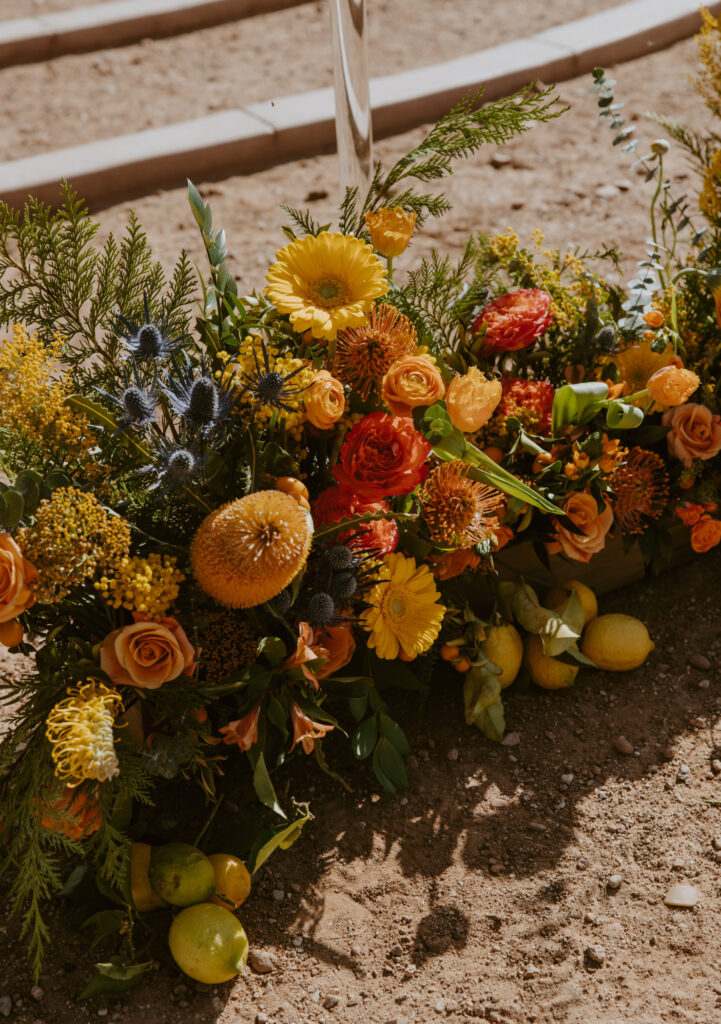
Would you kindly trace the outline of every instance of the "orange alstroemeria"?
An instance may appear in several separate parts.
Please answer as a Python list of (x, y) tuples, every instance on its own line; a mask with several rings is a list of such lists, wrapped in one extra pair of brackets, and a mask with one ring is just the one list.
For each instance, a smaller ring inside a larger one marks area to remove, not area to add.
[(259, 704), (241, 719), (229, 722), (227, 726), (221, 727), (219, 731), (223, 736), (223, 743), (230, 745), (236, 744), (241, 750), (248, 751), (258, 740), (258, 724), (260, 712), (260, 704)]
[(291, 752), (300, 741), (306, 754), (312, 753), (316, 740), (321, 739), (329, 732), (333, 730), (333, 725), (316, 722), (303, 712), (296, 702), (291, 702), (290, 706), (294, 737)]
[(306, 622), (300, 622), (298, 626), (299, 632), (296, 650), (283, 664), (283, 668), (288, 669), (300, 668), (305, 678), (314, 688), (318, 689), (318, 680), (316, 675), (308, 666), (308, 662), (317, 660), (321, 655), (312, 648), (314, 641), (314, 635), (312, 627)]

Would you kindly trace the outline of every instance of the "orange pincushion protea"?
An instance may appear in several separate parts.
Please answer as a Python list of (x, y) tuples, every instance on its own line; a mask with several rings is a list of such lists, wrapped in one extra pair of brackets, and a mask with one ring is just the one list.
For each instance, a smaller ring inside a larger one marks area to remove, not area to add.
[(194, 537), (191, 548), (191, 561), (193, 572), (202, 589), (221, 604), (230, 607), (252, 607), (272, 599), (288, 585), (305, 563), (311, 544), (313, 530), (311, 517), (292, 496), (276, 490), (268, 490), (254, 493), (228, 503), (206, 517)]
[(663, 460), (653, 452), (641, 449), (633, 449), (624, 465), (615, 470), (610, 481), (615, 497), (613, 504), (615, 519), (624, 534), (641, 534), (648, 528), (648, 521), (660, 518), (667, 504), (669, 480)]
[(503, 507), (503, 497), (497, 490), (473, 481), (467, 476), (469, 467), (461, 462), (443, 464), (432, 472), (423, 488), (421, 496), (422, 514), (431, 540), (442, 547), (455, 548), (469, 548), (476, 544), (490, 540), (498, 526), (498, 514)]
[(415, 351), (417, 344), (417, 333), (410, 320), (389, 304), (382, 303), (369, 312), (367, 325), (339, 331), (336, 342), (336, 356), (333, 371), (336, 376), (360, 395), (363, 400), (367, 399), (372, 390), (377, 390), (390, 367), (397, 360)]

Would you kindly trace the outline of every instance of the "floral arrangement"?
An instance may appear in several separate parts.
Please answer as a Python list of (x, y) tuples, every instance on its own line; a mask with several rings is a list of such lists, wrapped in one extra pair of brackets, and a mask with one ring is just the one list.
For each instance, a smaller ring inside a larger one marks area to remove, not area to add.
[[(310, 815), (276, 790), (288, 762), (303, 752), (329, 772), (323, 738), (346, 732), (356, 758), (368, 759), (389, 792), (406, 785), (407, 739), (392, 710), (392, 687), (423, 693), (446, 662), (462, 676), (464, 718), (498, 741), (504, 733), (502, 689), (524, 675), (550, 688), (572, 683), (579, 665), (595, 663), (578, 645), (587, 618), (582, 588), (540, 601), (528, 583), (504, 571), (503, 548), (527, 540), (544, 563), (556, 552), (580, 566), (599, 554), (615, 531), (659, 568), (667, 554), (672, 523), (687, 525), (698, 552), (718, 544), (718, 345), (682, 345), (687, 304), (669, 288), (637, 290), (625, 301), (587, 268), (592, 257), (522, 249), (514, 234), (470, 240), (457, 264), (435, 252), (399, 281), (393, 267), (427, 217), (441, 215), (449, 204), (417, 186), (450, 173), (452, 161), (560, 113), (549, 92), (529, 90), (496, 104), (461, 103), (389, 172), (379, 166), (366, 197), (347, 191), (336, 232), (299, 210), (286, 209), (292, 224), (261, 289), (241, 297), (227, 262), (226, 238), (196, 187), (189, 185), (189, 203), (207, 251), (210, 276), (198, 283), (184, 253), (169, 278), (154, 260), (134, 216), (124, 237), (94, 248), (95, 226), (71, 190), (57, 212), (31, 200), (21, 215), (0, 206), (0, 321), (10, 326), (0, 354), (0, 643), (27, 657), (27, 671), (2, 683), (14, 720), (0, 747), (1, 859), (37, 965), (47, 936), (41, 903), (62, 888), (67, 858), (86, 864), (64, 894), (87, 898), (87, 877), (93, 878), (92, 900), (81, 905), (103, 934), (130, 935), (136, 914), (163, 905), (145, 886), (141, 900), (131, 854), (163, 834), (149, 812), (166, 785), (195, 790), (209, 807), (194, 842), (218, 842), (215, 815), (229, 784), (285, 820), (269, 829), (248, 829), (229, 852), (245, 859), (251, 875), (275, 847), (288, 847)], [(129, 954), (132, 943), (104, 974), (116, 985), (133, 984), (147, 967)], [(715, 270), (697, 267), (712, 302)], [(609, 85), (599, 71), (595, 82), (605, 111)], [(662, 179), (662, 153), (650, 157)]]

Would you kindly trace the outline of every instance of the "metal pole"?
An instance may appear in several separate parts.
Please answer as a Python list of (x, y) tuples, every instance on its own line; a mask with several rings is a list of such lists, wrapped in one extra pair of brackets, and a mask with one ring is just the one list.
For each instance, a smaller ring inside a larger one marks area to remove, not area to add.
[(360, 196), (364, 198), (370, 183), (372, 172), (372, 128), (368, 77), (365, 0), (329, 0), (331, 13), (333, 45), (336, 131), (341, 191), (345, 192), (346, 187), (358, 186)]

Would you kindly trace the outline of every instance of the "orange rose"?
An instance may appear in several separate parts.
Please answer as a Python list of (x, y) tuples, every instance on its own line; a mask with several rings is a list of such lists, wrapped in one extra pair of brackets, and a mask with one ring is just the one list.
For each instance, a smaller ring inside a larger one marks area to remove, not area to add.
[(32, 588), (38, 574), (34, 567), (23, 555), (15, 540), (7, 532), (0, 532), (0, 623), (8, 622), (21, 614), (34, 603), (35, 599)]
[(383, 378), (381, 396), (394, 416), (410, 417), (415, 407), (430, 406), (444, 397), (445, 387), (441, 374), (431, 358), (424, 355), (410, 355), (394, 361)]
[(705, 514), (699, 521), (692, 526), (691, 533), (691, 545), (694, 551), (698, 553), (703, 553), (718, 545), (721, 540), (721, 520), (714, 519)]
[(704, 513), (704, 509), (702, 505), (696, 504), (688, 504), (676, 507), (675, 513), (684, 525), (692, 526), (699, 522)]
[(375, 212), (370, 211), (365, 214), (365, 222), (370, 234), (372, 243), (376, 250), (386, 257), (393, 258), (403, 253), (409, 244), (416, 223), (416, 213), (407, 214), (400, 206), (391, 208), (383, 208)]
[(303, 712), (297, 703), (292, 700), (291, 705), (291, 718), (293, 726), (294, 736), (291, 751), (300, 741), (306, 754), (312, 753), (317, 739), (322, 739), (324, 735), (334, 729), (333, 725), (316, 722)]
[(250, 749), (258, 739), (258, 723), (261, 705), (259, 704), (241, 719), (229, 722), (227, 726), (220, 728), (224, 743), (230, 745), (236, 744), (240, 749), (246, 751)]
[(319, 658), (326, 658), (325, 662), (316, 672), (316, 676), (320, 679), (328, 678), (334, 674), (351, 660), (356, 647), (352, 628), (348, 625), (340, 625), (325, 628), (317, 633), (314, 639), (314, 650)]
[(686, 402), (691, 395), (696, 391), (700, 383), (699, 377), (692, 371), (672, 365), (668, 365), (658, 370), (648, 379), (647, 388), (650, 397), (657, 403), (664, 406), (678, 406)]
[(164, 683), (178, 678), (181, 674), (191, 675), (194, 670), (196, 652), (177, 620), (171, 617), (153, 621), (134, 612), (135, 622), (109, 634), (102, 643), (100, 651), (100, 663), (103, 670), (116, 685), (130, 685), (148, 689), (157, 689)]
[(394, 417), (379, 411), (366, 416), (353, 427), (346, 437), (340, 452), (340, 458), (332, 473), (340, 487), (367, 501), (380, 501), (386, 497), (407, 494), (426, 479), (428, 471), (428, 459), (432, 446), (406, 417)]
[(451, 422), (456, 429), (466, 432), (477, 432), (490, 418), (502, 398), (502, 386), (500, 380), (488, 380), (477, 367), (471, 367), (465, 375), (456, 377), (452, 380), (447, 389), (446, 402)]
[(304, 405), (309, 422), (318, 429), (325, 430), (331, 429), (344, 412), (345, 408), (345, 393), (342, 383), (326, 370), (320, 370), (316, 374), (310, 387), (304, 394)]
[(558, 519), (556, 538), (560, 548), (567, 557), (577, 561), (589, 562), (592, 555), (602, 550), (605, 544), (606, 536), (613, 522), (613, 512), (609, 503), (604, 503), (604, 510), (599, 514), (596, 501), (590, 491), (572, 493), (564, 503), (563, 508), (572, 524), (579, 529), (580, 533), (571, 532)]
[(683, 462), (687, 467), (691, 465), (694, 459), (708, 460), (718, 454), (721, 449), (721, 416), (714, 414), (704, 404), (688, 403), (668, 410), (663, 414), (662, 423), (672, 428), (667, 438), (669, 452)]
[(474, 571), (480, 566), (481, 558), (470, 549), (458, 549), (436, 556), (430, 556), (429, 560), (432, 564), (432, 571), (437, 580), (444, 581), (456, 577), (467, 570)]

